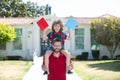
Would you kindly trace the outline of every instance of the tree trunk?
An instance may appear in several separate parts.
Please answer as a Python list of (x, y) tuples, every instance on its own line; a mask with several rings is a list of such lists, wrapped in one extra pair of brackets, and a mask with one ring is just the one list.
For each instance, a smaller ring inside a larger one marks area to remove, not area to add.
[(111, 60), (114, 59), (114, 54), (116, 50), (117, 46), (118, 45), (116, 45), (111, 47), (107, 46), (107, 47), (110, 54), (110, 58)]
[(112, 52), (110, 52), (110, 59), (112, 60), (114, 57), (114, 53)]

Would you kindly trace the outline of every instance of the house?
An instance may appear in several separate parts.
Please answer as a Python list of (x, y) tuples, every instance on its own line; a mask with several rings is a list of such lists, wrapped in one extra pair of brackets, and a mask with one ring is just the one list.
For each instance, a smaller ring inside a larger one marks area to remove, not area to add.
[[(38, 56), (44, 55), (44, 53), (43, 52), (46, 47), (44, 46), (47, 46), (46, 42), (42, 41), (42, 31), (41, 31), (36, 23), (41, 17), (36, 17), (38, 18), (0, 18), (0, 23), (3, 23), (8, 24), (14, 27), (16, 31), (17, 35), (17, 38), (12, 42), (8, 42), (5, 47), (5, 48), (0, 47), (0, 55), (2, 56), (6, 56), (8, 55), (13, 56), (18, 55), (23, 57), (23, 59), (26, 59), (31, 60), (33, 56), (34, 51), (36, 50)], [(75, 30), (72, 30), (72, 40), (70, 41), (66, 41), (65, 44), (65, 48), (70, 52), (72, 56), (80, 55), (83, 52), (88, 52), (89, 54), (88, 58), (91, 59), (93, 58), (91, 53), (92, 45), (91, 40), (92, 40), (91, 36), (90, 27), (90, 21), (96, 17), (91, 18), (89, 17), (72, 17), (77, 20), (79, 24), (78, 25)], [(63, 17), (59, 18), (55, 16), (51, 15), (44, 15), (46, 16), (41, 16), (44, 17), (46, 19), (49, 25), (48, 29), (48, 33), (51, 29), (51, 26), (53, 21), (57, 19), (59, 19), (65, 24), (68, 18), (67, 17)], [(100, 59), (103, 55), (107, 55), (110, 56), (108, 51), (106, 47), (101, 45), (100, 44), (99, 50), (100, 48)], [(115, 55), (120, 55), (120, 47), (118, 48), (117, 49)], [(67, 35), (67, 29), (65, 26), (64, 31)], [(107, 14), (102, 16), (100, 17), (112, 16)]]

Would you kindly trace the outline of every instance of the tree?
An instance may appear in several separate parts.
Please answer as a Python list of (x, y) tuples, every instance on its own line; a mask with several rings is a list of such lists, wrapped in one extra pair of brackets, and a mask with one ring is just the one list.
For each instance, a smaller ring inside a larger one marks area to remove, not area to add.
[(1, 5), (0, 10), (0, 17), (23, 17), (27, 16), (27, 13), (26, 4), (21, 1), (23, 0), (4, 0), (0, 1), (0, 7)]
[(38, 16), (44, 15), (50, 13), (51, 15), (51, 7), (47, 5), (45, 6), (40, 6), (36, 3), (34, 3), (30, 1), (29, 1), (26, 3), (22, 2), (22, 0), (3, 0), (1, 1), (0, 2), (0, 17), (40, 17)]
[(5, 43), (11, 41), (15, 40), (13, 39), (16, 38), (16, 34), (14, 28), (8, 25), (0, 23), (0, 44)]
[(100, 44), (101, 44), (107, 47), (108, 51), (110, 52), (111, 58), (112, 60), (114, 55), (114, 54), (118, 45), (119, 45), (120, 41), (120, 19), (118, 18), (112, 17), (110, 18), (103, 18), (95, 19), (91, 21), (91, 31), (94, 35), (95, 40)]
[(37, 17), (41, 16), (40, 10), (41, 12), (41, 6), (37, 6), (39, 5), (36, 3), (34, 3), (30, 1), (29, 0), (26, 4), (27, 12), (28, 16), (31, 17)]
[(29, 0), (26, 4), (28, 16), (32, 17), (30, 16), (34, 17), (38, 17), (42, 15), (46, 15), (51, 14), (51, 8), (48, 4), (45, 6), (40, 6), (36, 3), (34, 3), (30, 1)]

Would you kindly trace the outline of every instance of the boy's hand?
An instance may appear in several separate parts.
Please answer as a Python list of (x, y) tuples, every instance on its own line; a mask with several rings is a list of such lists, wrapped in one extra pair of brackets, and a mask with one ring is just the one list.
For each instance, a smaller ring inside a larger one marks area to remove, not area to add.
[(43, 40), (47, 40), (49, 38), (45, 35), (43, 35)]
[(68, 28), (68, 31), (70, 31), (70, 28)]
[(47, 71), (46, 67), (44, 66), (46, 65), (42, 65), (42, 69), (43, 71)]
[(68, 29), (68, 35), (67, 40), (71, 40), (72, 36), (71, 35), (71, 31), (69, 27)]

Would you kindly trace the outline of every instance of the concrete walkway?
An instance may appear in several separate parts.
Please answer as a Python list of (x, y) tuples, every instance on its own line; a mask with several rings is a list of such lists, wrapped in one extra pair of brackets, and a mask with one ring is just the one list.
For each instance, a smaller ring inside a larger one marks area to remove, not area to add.
[[(33, 64), (27, 74), (23, 77), (23, 80), (47, 80), (47, 75), (43, 75), (43, 72), (41, 68), (43, 58), (42, 60), (42, 57), (36, 57), (38, 56), (34, 57), (34, 63), (33, 61), (34, 65)], [(66, 74), (67, 76), (67, 80), (83, 80), (76, 74), (75, 73), (73, 70), (74, 73), (72, 74)]]

